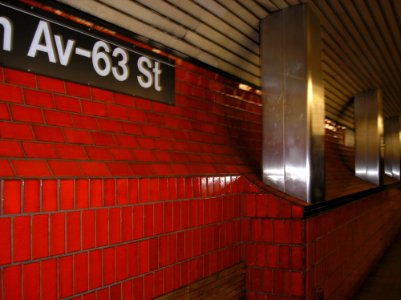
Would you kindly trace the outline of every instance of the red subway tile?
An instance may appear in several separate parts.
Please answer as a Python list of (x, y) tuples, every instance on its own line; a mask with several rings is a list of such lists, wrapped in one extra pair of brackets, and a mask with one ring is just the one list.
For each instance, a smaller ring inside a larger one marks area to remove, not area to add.
[[(89, 159), (94, 160), (112, 160), (113, 158), (109, 148), (93, 146), (87, 146), (86, 145), (85, 150), (88, 155)], [(122, 165), (126, 165), (125, 163)]]
[(90, 179), (90, 207), (99, 207), (103, 205), (103, 180), (99, 179)]
[(121, 147), (133, 148), (137, 147), (137, 145), (136, 138), (130, 135), (122, 134), (116, 134), (115, 137), (117, 144), (118, 145)]
[(304, 296), (305, 291), (304, 288), (304, 278), (303, 273), (299, 272), (291, 272), (290, 276), (291, 280), (291, 295), (293, 296), (297, 296), (301, 297)]
[(255, 216), (256, 210), (256, 196), (254, 195), (246, 195), (246, 201), (245, 199), (246, 207), (246, 216)]
[(97, 162), (79, 162), (79, 167), (81, 170), (83, 176), (96, 176), (103, 177), (110, 176), (110, 173), (105, 163)]
[(150, 184), (150, 179), (148, 178), (140, 178), (139, 181), (139, 202), (149, 202), (149, 196), (151, 187)]
[(274, 236), (274, 241), (277, 243), (287, 243), (285, 244), (291, 243), (291, 221), (283, 220), (274, 220), (273, 222)]
[(2, 233), (0, 236), (0, 265), (5, 265), (10, 263), (11, 261), (11, 219), (9, 218), (0, 218), (0, 232)]
[(122, 132), (122, 127), (121, 122), (113, 120), (107, 119), (99, 119), (98, 122), (99, 128), (103, 131), (108, 131), (116, 133)]
[(121, 124), (123, 129), (123, 133), (124, 133), (128, 135), (141, 135), (142, 133), (141, 128), (138, 124), (122, 122), (124, 123)]
[(22, 145), (24, 150), (27, 157), (34, 158), (57, 158), (57, 154), (56, 153), (53, 145), (49, 143), (29, 142), (23, 142)]
[(18, 300), (22, 299), (22, 284), (21, 265), (15, 265), (17, 266), (13, 266), (4, 268), (3, 273), (3, 294), (4, 300)]
[(291, 268), (294, 270), (300, 270), (304, 268), (304, 263), (305, 259), (304, 252), (304, 247), (302, 246), (292, 246), (291, 249)]
[(58, 259), (58, 277), (59, 297), (62, 298), (70, 296), (73, 294), (73, 257), (71, 256), (65, 256)]
[(7, 104), (3, 103), (0, 103), (0, 120), (8, 120), (10, 119), (10, 115), (9, 113)]
[(63, 213), (57, 213), (55, 214), (51, 214), (50, 217), (50, 255), (54, 255), (63, 254), (65, 251), (65, 214)]
[(74, 294), (77, 294), (86, 291), (88, 288), (88, 255), (85, 251), (84, 253), (77, 254), (73, 256), (74, 284), (73, 283), (74, 290)]
[(262, 220), (262, 240), (266, 242), (272, 242), (273, 240), (273, 223), (271, 219), (266, 219)]
[(82, 247), (83, 249), (87, 249), (91, 248), (95, 246), (95, 211), (93, 210), (85, 210), (83, 211), (82, 212)]
[(116, 180), (114, 179), (105, 179), (104, 182), (104, 204), (108, 206), (110, 206), (115, 205), (116, 201)]
[(269, 194), (265, 197), (267, 197), (267, 204), (268, 206), (267, 217), (272, 217), (272, 218), (280, 216), (279, 215), (279, 199), (273, 195)]
[(117, 179), (116, 182), (116, 199), (118, 204), (127, 204), (128, 202), (128, 179)]
[(82, 144), (89, 145), (93, 144), (92, 136), (91, 135), (89, 131), (83, 130), (69, 129), (65, 129), (64, 132), (66, 137), (66, 141), (70, 143), (78, 144)]
[(50, 108), (54, 107), (53, 102), (53, 97), (51, 93), (34, 90), (28, 89), (24, 89), (24, 93), (25, 103), (33, 106), (37, 106), (46, 108)]
[(97, 250), (89, 252), (89, 289), (94, 289), (100, 287), (102, 284), (102, 251), (100, 250)]
[(22, 151), (19, 143), (14, 141), (4, 140), (0, 140), (0, 157), (23, 157), (24, 155)]
[(129, 280), (122, 283), (122, 299), (132, 299), (133, 297), (133, 281), (131, 280)]
[(83, 112), (89, 115), (102, 116), (104, 116), (103, 117), (107, 115), (107, 112), (105, 104), (97, 102), (89, 101), (81, 101)]
[(167, 203), (164, 203), (164, 232), (171, 232), (173, 229), (173, 203), (169, 202), (165, 202)]
[(119, 208), (111, 208), (109, 211), (109, 242), (112, 244), (121, 242), (121, 209)]
[(144, 235), (147, 236), (152, 236), (154, 233), (154, 225), (153, 204), (148, 204), (150, 205), (144, 205)]
[(54, 127), (42, 126), (34, 126), (33, 129), (34, 135), (35, 133), (35, 138), (40, 141), (57, 142), (64, 142), (64, 135), (63, 131), (59, 128)]
[(37, 263), (32, 263), (24, 265), (23, 266), (22, 272), (23, 290), (24, 299), (39, 299), (40, 297), (40, 264), (36, 262)]
[(6, 214), (16, 214), (21, 212), (21, 184), (22, 184), (20, 180), (6, 180), (5, 182), (4, 180), (3, 195), (3, 213)]
[(90, 98), (91, 93), (90, 92), (90, 87), (85, 85), (70, 82), (66, 82), (66, 93), (71, 96), (75, 96), (85, 98)]
[(98, 209), (100, 210), (96, 210), (96, 246), (102, 246), (107, 245), (108, 241), (108, 232), (109, 230), (108, 225), (109, 221), (108, 216), (108, 210), (106, 209)]
[(134, 174), (134, 173), (130, 166), (126, 163), (106, 163), (106, 165), (112, 176), (133, 176)]
[(82, 172), (81, 171), (80, 167), (77, 162), (69, 161), (56, 160), (52, 161), (49, 161), (49, 165), (54, 175), (62, 177), (67, 176), (80, 176)]
[(75, 115), (75, 114), (71, 116), (74, 126), (74, 127), (79, 128), (85, 129), (94, 130), (98, 129), (97, 118), (87, 116), (79, 115)]
[(136, 243), (129, 243), (127, 246), (127, 273), (129, 277), (132, 277), (138, 274), (138, 244)]
[(117, 284), (110, 287), (109, 295), (109, 299), (121, 299), (122, 294), (121, 287), (122, 289), (122, 285), (121, 284)]
[(43, 113), (47, 124), (50, 125), (60, 126), (67, 127), (71, 127), (72, 125), (72, 121), (69, 113), (67, 113), (59, 111), (47, 110), (43, 110)]
[(263, 217), (265, 217), (267, 213), (268, 208), (267, 205), (267, 200), (265, 195), (256, 195), (256, 216)]
[(5, 82), (10, 83), (26, 86), (31, 87), (35, 87), (36, 85), (36, 79), (34, 74), (21, 71), (12, 69), (5, 68), (4, 71), (5, 78)]
[(23, 194), (24, 212), (38, 212), (40, 209), (40, 188), (41, 190), (40, 181), (38, 180), (25, 180), (23, 186), (24, 184)]
[(31, 176), (38, 177), (42, 177), (51, 176), (52, 175), (46, 161), (36, 160), (14, 160), (12, 162), (15, 172), (17, 176), (25, 176), (29, 177)]
[(143, 111), (135, 109), (132, 109), (128, 108), (127, 110), (128, 116), (128, 120), (139, 123), (146, 122), (146, 115)]
[(0, 122), (0, 136), (3, 138), (17, 139), (26, 140), (31, 140), (33, 139), (33, 135), (31, 126), (27, 124), (17, 124), (9, 122)]
[(291, 223), (291, 242), (293, 243), (300, 244), (304, 242), (304, 222), (301, 220), (292, 220)]
[(31, 218), (28, 216), (18, 216), (13, 219), (13, 260), (14, 262), (27, 260), (31, 258)]
[(83, 295), (82, 298), (84, 300), (96, 300), (96, 292), (91, 292), (93, 293), (88, 293)]
[(144, 299), (143, 282), (143, 277), (139, 277), (139, 278), (134, 279), (133, 285), (134, 295), (134, 299)]
[(154, 229), (154, 233), (155, 235), (160, 234), (164, 232), (163, 223), (164, 225), (164, 219), (163, 204), (161, 203), (156, 203), (154, 206), (154, 225), (153, 223)]
[(287, 269), (290, 267), (290, 248), (291, 247), (282, 245), (283, 246), (279, 246), (279, 259), (278, 263), (280, 268)]
[(49, 222), (49, 218), (47, 214), (43, 214), (41, 215), (34, 215), (32, 218), (32, 259), (42, 258), (43, 257), (47, 257), (49, 253), (48, 254), (49, 248), (49, 236), (48, 232)]
[(40, 265), (41, 275), (41, 289), (40, 287), (41, 295), (41, 299), (45, 300), (49, 299), (56, 299), (57, 297), (57, 263), (56, 259), (49, 259), (51, 260), (47, 260), (41, 261)]
[(22, 96), (21, 89), (20, 87), (4, 84), (0, 83), (0, 100), (11, 102), (16, 102), (20, 103), (23, 102)]
[(123, 120), (127, 119), (127, 109), (124, 107), (110, 104), (106, 106), (107, 112), (107, 116), (114, 119), (119, 119)]
[(156, 270), (159, 266), (159, 239), (157, 238), (153, 238), (149, 240), (149, 269), (152, 271)]
[(143, 240), (145, 241), (140, 241), (138, 244), (138, 254), (141, 259), (139, 259), (138, 264), (138, 268), (139, 274), (143, 274), (149, 272), (150, 268), (149, 267), (149, 240)]
[(69, 179), (63, 179), (59, 181), (60, 186), (59, 187), (60, 207), (60, 209), (65, 210), (71, 209), (74, 208), (74, 203), (75, 185), (73, 180)]
[(266, 262), (268, 267), (273, 268), (278, 267), (279, 263), (278, 261), (279, 259), (279, 249), (277, 245), (267, 245), (265, 249), (267, 257), (267, 261)]
[(85, 208), (89, 207), (89, 180), (87, 179), (78, 179), (76, 180), (75, 181), (75, 208)]
[(43, 123), (43, 119), (41, 110), (38, 108), (19, 105), (11, 105), (10, 108), (13, 120), (16, 121), (32, 123)]
[(114, 100), (116, 104), (132, 107), (135, 105), (134, 98), (134, 97), (127, 95), (116, 93), (114, 95)]
[(131, 203), (138, 203), (139, 191), (139, 180), (136, 178), (130, 178), (128, 184), (128, 202)]
[(71, 252), (80, 250), (81, 248), (81, 215), (79, 211), (73, 211), (75, 212), (71, 212), (67, 213), (67, 243), (66, 248), (67, 252)]
[(93, 87), (92, 88), (92, 98), (96, 100), (100, 100), (106, 102), (113, 102), (114, 98), (114, 93), (110, 91), (105, 90)]
[(116, 280), (119, 281), (123, 280), (127, 278), (127, 248), (125, 245), (121, 246), (116, 247)]
[(95, 144), (95, 145), (102, 146), (115, 146), (116, 144), (114, 137), (112, 134), (109, 134), (101, 132), (92, 132), (92, 137)]
[(144, 276), (144, 281), (143, 285), (144, 289), (144, 299), (151, 299), (155, 298), (154, 289), (154, 274), (152, 273)]
[(96, 300), (109, 300), (110, 298), (110, 288), (103, 288), (103, 289), (96, 291)]
[(103, 284), (106, 285), (113, 283), (116, 279), (116, 275), (115, 254), (115, 248), (107, 248), (103, 250)]
[(64, 81), (52, 78), (41, 76), (38, 75), (37, 78), (37, 82), (39, 89), (51, 91), (60, 93), (64, 93), (65, 91)]
[(132, 239), (132, 230), (133, 232), (132, 220), (133, 212), (132, 207), (123, 207), (122, 209), (122, 213), (121, 218), (122, 216), (121, 223), (122, 231), (122, 235), (121, 237), (122, 241), (128, 241)]
[(128, 149), (112, 148), (111, 147), (110, 151), (112, 155), (114, 160), (121, 161), (129, 161), (133, 160), (133, 155), (131, 151), (131, 150)]
[(280, 218), (291, 218), (292, 210), (292, 206), (289, 202), (285, 201), (281, 201), (279, 207), (279, 214)]

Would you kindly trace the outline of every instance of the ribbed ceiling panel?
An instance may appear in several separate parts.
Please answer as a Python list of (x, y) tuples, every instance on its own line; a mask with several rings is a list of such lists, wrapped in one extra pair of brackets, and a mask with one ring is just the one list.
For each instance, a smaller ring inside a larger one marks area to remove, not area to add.
[(326, 116), (353, 128), (353, 106), (351, 105), (353, 96), (365, 90), (379, 88), (383, 89), (384, 113), (385, 117), (401, 115), (401, 0), (316, 0), (312, 1), (302, 0), (135, 0), (57, 0), (63, 3), (126, 29), (240, 78), (248, 82), (260, 87), (259, 36), (259, 21), (269, 15), (281, 9), (307, 2), (317, 13), (321, 22), (322, 46), (322, 64), (325, 88), (326, 108)]

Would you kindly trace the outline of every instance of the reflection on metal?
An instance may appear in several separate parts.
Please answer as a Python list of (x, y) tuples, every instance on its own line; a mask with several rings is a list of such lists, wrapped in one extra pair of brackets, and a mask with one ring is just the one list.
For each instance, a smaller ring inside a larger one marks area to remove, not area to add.
[(401, 117), (395, 117), (385, 120), (384, 127), (384, 142), (385, 140), (384, 164), (385, 174), (394, 178), (401, 179), (400, 175), (401, 159)]
[(355, 97), (354, 110), (356, 131), (355, 164), (355, 173), (357, 177), (375, 184), (380, 185), (382, 181), (382, 141), (383, 129), (382, 106), (381, 90), (374, 90), (359, 94)]
[(309, 202), (316, 202), (324, 200), (324, 92), (321, 71), (321, 55), (320, 26), (319, 21), (307, 5), (301, 5), (286, 9), (271, 15), (263, 20), (261, 26), (261, 42), (263, 105), (263, 179), (265, 183), (291, 195)]

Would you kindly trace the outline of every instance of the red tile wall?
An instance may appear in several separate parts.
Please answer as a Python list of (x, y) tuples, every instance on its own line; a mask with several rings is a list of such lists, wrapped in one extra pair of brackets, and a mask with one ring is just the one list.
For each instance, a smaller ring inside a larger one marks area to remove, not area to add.
[(399, 200), (401, 196), (401, 188), (393, 188), (366, 197), (362, 199), (307, 219), (305, 223), (306, 229), (306, 237), (305, 244), (306, 258), (305, 263), (306, 295), (307, 299), (351, 299), (354, 295), (365, 278), (401, 228), (401, 204)]

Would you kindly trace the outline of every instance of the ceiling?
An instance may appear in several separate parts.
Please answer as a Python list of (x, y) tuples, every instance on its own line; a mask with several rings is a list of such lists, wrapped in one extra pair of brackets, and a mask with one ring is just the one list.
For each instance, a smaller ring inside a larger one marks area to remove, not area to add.
[(260, 20), (279, 10), (305, 2), (314, 9), (321, 21), (322, 53), (322, 65), (325, 88), (326, 116), (349, 127), (353, 128), (353, 108), (351, 102), (355, 94), (379, 87), (383, 92), (383, 108), (385, 117), (397, 116), (401, 115), (401, 0), (236, 0), (84, 0), (57, 0), (57, 1), (114, 24), (141, 36), (143, 41), (152, 41), (231, 74), (248, 83), (260, 87), (259, 30)]

